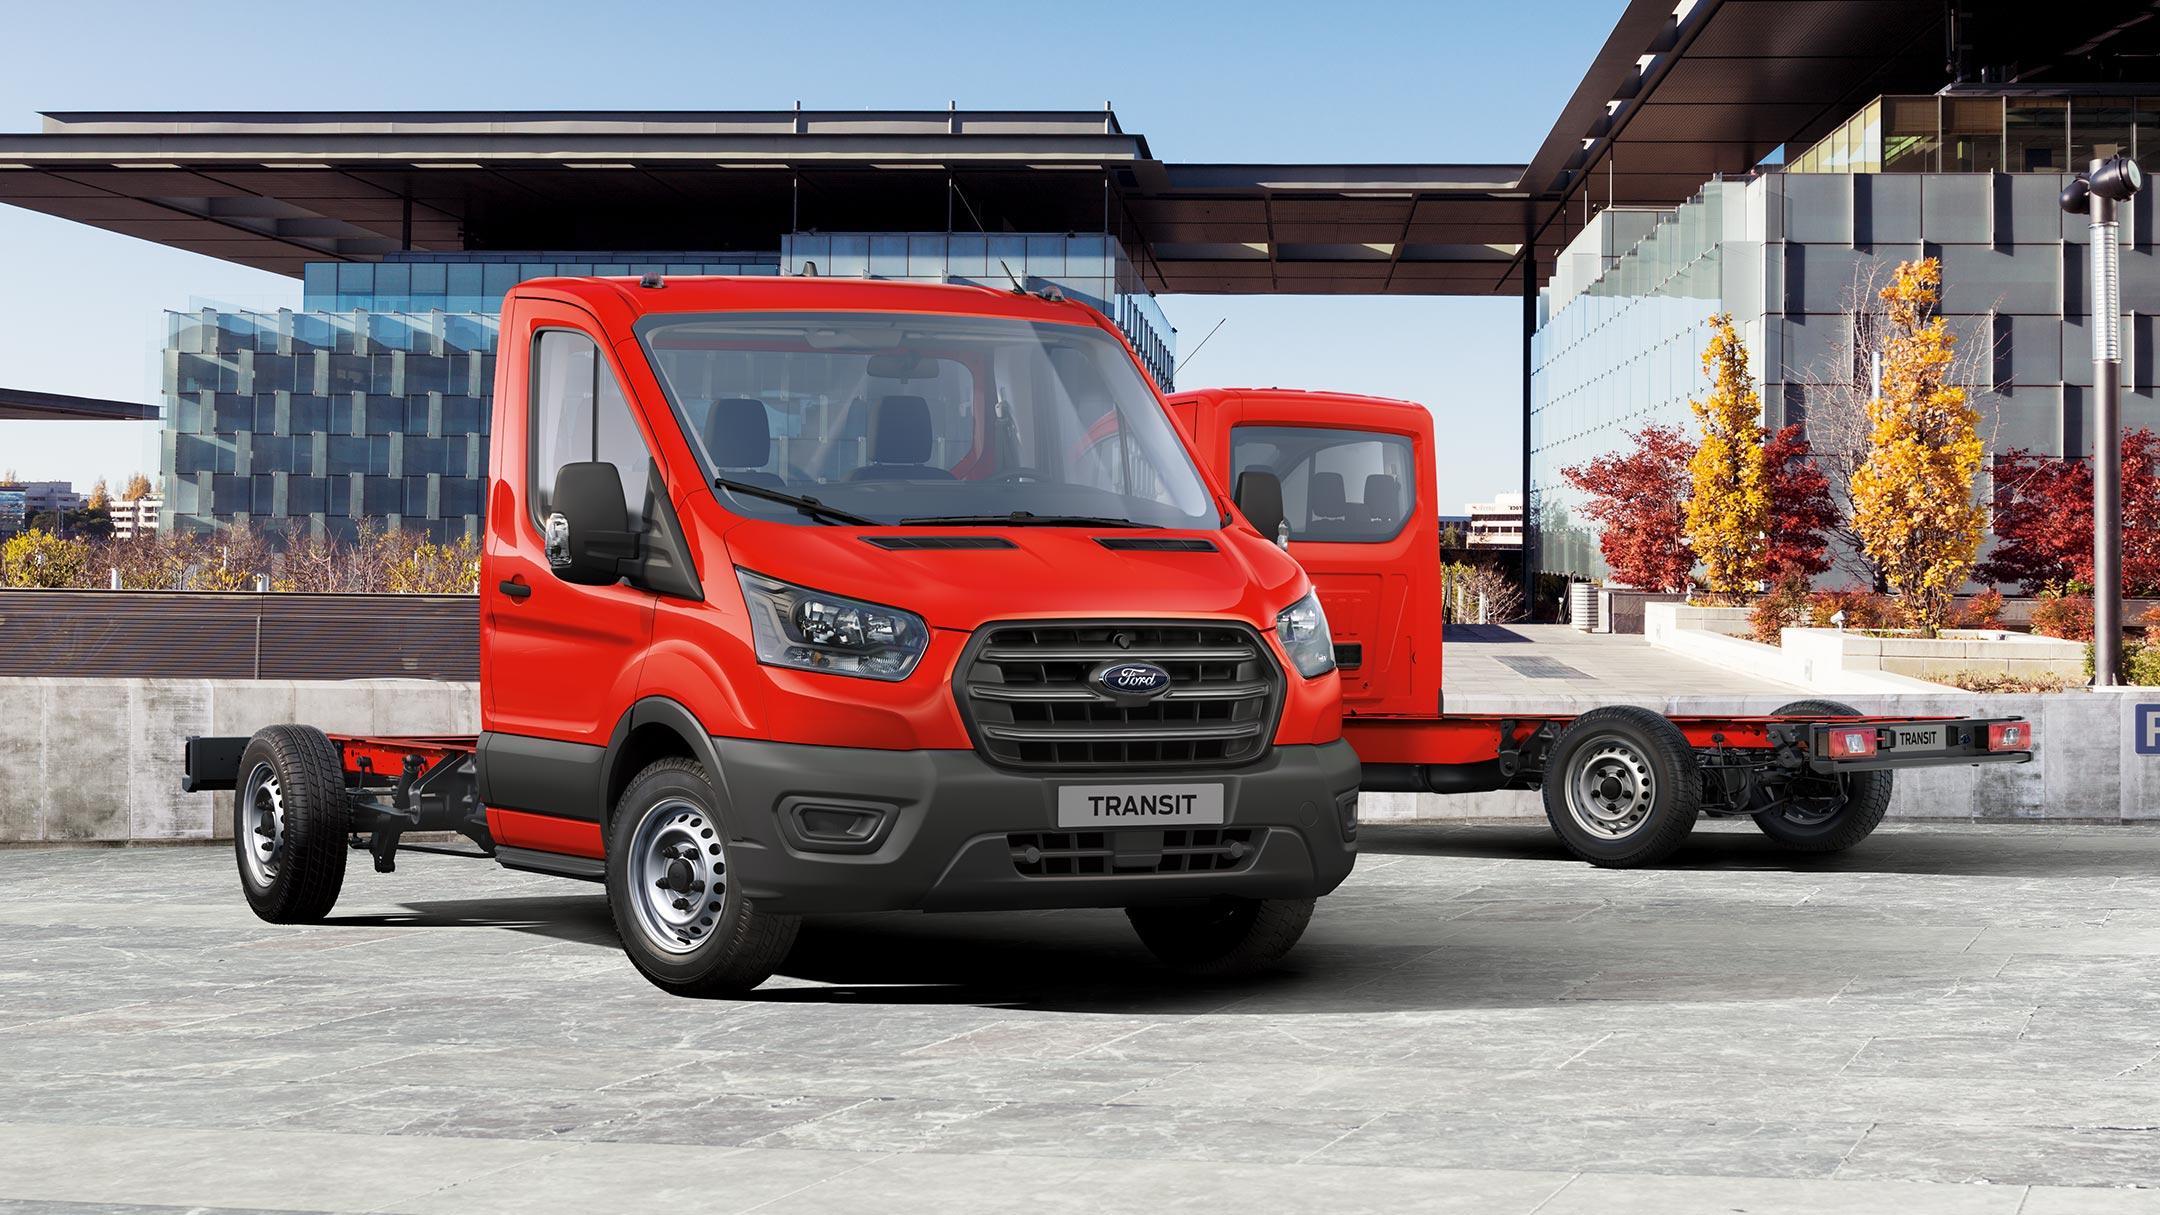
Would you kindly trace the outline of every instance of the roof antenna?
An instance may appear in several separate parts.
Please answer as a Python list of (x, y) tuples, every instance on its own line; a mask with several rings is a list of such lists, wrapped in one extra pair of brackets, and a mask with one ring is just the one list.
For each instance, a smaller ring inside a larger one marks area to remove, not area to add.
[[(959, 200), (980, 234), (987, 236), (987, 230), (957, 182), (949, 178), (948, 187)], [(998, 263), (1012, 284), (1013, 294), (1026, 295), (1027, 291), (1019, 277), (1014, 273), (1004, 259), (1000, 258)]]
[(1174, 367), (1172, 373), (1173, 379), (1200, 351), (1215, 334), (1227, 321), (1227, 315), (1218, 321), (1195, 347), (1181, 360)]

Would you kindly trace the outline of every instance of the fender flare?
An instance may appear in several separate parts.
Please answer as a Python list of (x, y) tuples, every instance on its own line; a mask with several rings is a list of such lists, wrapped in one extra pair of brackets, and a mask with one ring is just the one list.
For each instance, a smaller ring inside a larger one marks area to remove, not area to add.
[(600, 805), (595, 819), (605, 828), (612, 814), (614, 794), (634, 777), (635, 772), (618, 772), (625, 759), (630, 736), (640, 728), (651, 725), (666, 727), (687, 743), (694, 758), (704, 766), (717, 791), (726, 796), (726, 783), (712, 738), (695, 715), (678, 701), (662, 696), (648, 696), (635, 701), (618, 721), (602, 756), (599, 791)]

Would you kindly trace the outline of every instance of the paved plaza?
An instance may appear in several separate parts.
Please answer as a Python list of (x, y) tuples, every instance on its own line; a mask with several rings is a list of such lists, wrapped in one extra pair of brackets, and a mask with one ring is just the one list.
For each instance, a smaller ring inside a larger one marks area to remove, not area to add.
[(2160, 1157), (2160, 833), (2126, 828), (1891, 827), (1846, 857), (1794, 861), (1746, 829), (1705, 829), (1668, 869), (1611, 873), (1571, 863), (1534, 827), (1372, 827), (1359, 867), (1279, 973), (1229, 986), (1176, 983), (1151, 966), (1115, 912), (814, 920), (784, 975), (738, 1004), (679, 1001), (645, 984), (620, 956), (597, 888), (416, 854), (385, 878), (355, 864), (334, 921), (316, 928), (273, 928), (248, 914), (222, 848), (0, 851), (0, 1211), (793, 1212), (1660, 1212), (2160, 1212)]
[(1448, 625), (1444, 635), (1443, 682), (1450, 697), (1499, 697), (1587, 695), (1615, 701), (1697, 696), (1721, 697), (1780, 696), (1794, 700), (1808, 694), (1798, 687), (1719, 668), (1650, 645), (1642, 634), (1591, 634), (1566, 625)]

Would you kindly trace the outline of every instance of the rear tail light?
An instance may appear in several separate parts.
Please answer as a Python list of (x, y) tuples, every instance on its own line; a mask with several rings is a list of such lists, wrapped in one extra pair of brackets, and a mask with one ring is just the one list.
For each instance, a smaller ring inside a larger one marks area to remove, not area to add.
[(1828, 755), (1833, 758), (1863, 758), (1875, 756), (1877, 750), (1877, 734), (1875, 728), (1868, 726), (1834, 726), (1828, 730)]
[(1989, 725), (1987, 733), (1987, 750), (1992, 751), (2027, 751), (2032, 749), (2034, 738), (2031, 724), (2027, 722), (2004, 722)]

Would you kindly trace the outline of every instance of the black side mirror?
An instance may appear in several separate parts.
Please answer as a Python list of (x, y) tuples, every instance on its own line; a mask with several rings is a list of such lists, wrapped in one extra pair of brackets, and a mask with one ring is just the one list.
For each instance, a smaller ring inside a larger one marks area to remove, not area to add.
[(1234, 491), (1237, 507), (1263, 536), (1277, 540), (1282, 538), (1285, 517), (1281, 481), (1275, 473), (1259, 469), (1250, 469), (1239, 474)]
[(609, 585), (619, 580), (639, 554), (638, 535), (626, 529), (628, 510), (619, 470), (608, 462), (578, 462), (564, 465), (557, 473), (545, 527), (545, 550), (552, 572), (563, 581), (586, 585)]

